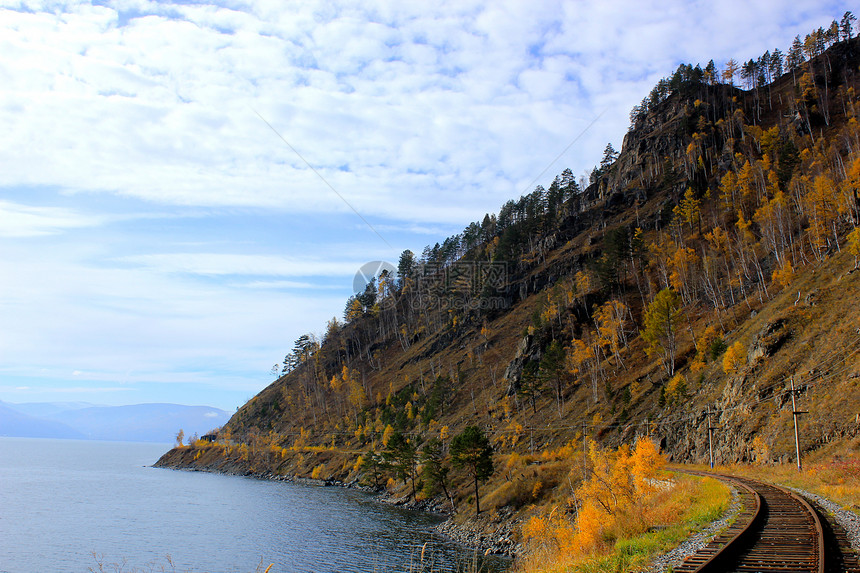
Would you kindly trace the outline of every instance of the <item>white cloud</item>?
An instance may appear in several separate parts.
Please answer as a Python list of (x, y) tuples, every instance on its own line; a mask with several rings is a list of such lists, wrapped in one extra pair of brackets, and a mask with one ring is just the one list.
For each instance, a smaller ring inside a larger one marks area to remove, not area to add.
[[(607, 140), (620, 147), (630, 108), (681, 62), (744, 60), (780, 46), (850, 9), (846, 3), (745, 1), (715, 3), (671, 1), (421, 2), (236, 1), (228, 5), (118, 0), (99, 6), (75, 3), (0, 1), (0, 124), (5, 127), (0, 143), (0, 275), (0, 350), (6, 376), (56, 381), (76, 371), (103, 388), (149, 384), (258, 389), (263, 374), (299, 333), (322, 329), (325, 319), (342, 312), (341, 280), (348, 291), (354, 271), (368, 260), (392, 260), (402, 249), (441, 239), (569, 167), (578, 175), (598, 162)], [(395, 248), (392, 253), (255, 113), (259, 112)], [(539, 178), (535, 179), (576, 137), (580, 140)]]
[(280, 256), (248, 254), (196, 253), (180, 253), (176, 254), (153, 254), (122, 257), (117, 262), (139, 266), (153, 271), (167, 273), (185, 273), (201, 275), (249, 275), (272, 276), (342, 276), (348, 274), (366, 261), (361, 260), (343, 261), (334, 261), (307, 259), (292, 259)]
[(101, 225), (104, 221), (104, 217), (84, 215), (69, 209), (56, 207), (38, 207), (8, 201), (0, 200), (0, 238), (5, 237), (9, 238), (34, 237), (58, 234), (66, 230)]
[(310, 289), (345, 290), (342, 286), (323, 285), (311, 282), (289, 281), (254, 281), (237, 285), (242, 288), (255, 289)]
[[(258, 205), (313, 211), (344, 208), (281, 142), (250, 111), (258, 109), (337, 188), (371, 213), (449, 222), (462, 215), (432, 208), (440, 198), (465, 200), (465, 208), (474, 210), (461, 187), (482, 183), (474, 166), (495, 163), (495, 177), (509, 193), (530, 165), (503, 160), (501, 142), (524, 127), (558, 130), (558, 123), (546, 113), (560, 110), (523, 107), (530, 94), (509, 84), (519, 73), (530, 74), (526, 45), (540, 30), (539, 20), (526, 18), (533, 29), (525, 38), (491, 35), (488, 26), (517, 27), (516, 17), (471, 7), (458, 14), (389, 14), (389, 23), (369, 22), (359, 14), (318, 18), (310, 30), (256, 20), (256, 16), (212, 7), (176, 7), (187, 21), (172, 20), (153, 4), (136, 6), (154, 13), (118, 27), (110, 9), (67, 14), (59, 24), (53, 14), (13, 14), (17, 29), (7, 42), (19, 54), (33, 54), (12, 66), (8, 108), (25, 112), (13, 124), (14, 140), (32, 143), (7, 149), (19, 168), (6, 175), (8, 183), (59, 184), (72, 189), (112, 190), (167, 203), (198, 205)], [(37, 148), (40, 162), (48, 158), (49, 169), (34, 169)], [(543, 84), (561, 85), (560, 74), (552, 73)], [(524, 140), (515, 150), (535, 149), (535, 142)], [(48, 32), (59, 32), (62, 41), (49, 44)], [(277, 36), (259, 34), (265, 28), (275, 29)]]

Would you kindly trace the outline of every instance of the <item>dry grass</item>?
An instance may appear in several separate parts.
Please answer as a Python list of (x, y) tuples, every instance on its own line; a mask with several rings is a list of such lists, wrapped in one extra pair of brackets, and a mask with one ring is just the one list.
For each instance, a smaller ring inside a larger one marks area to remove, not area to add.
[[(794, 463), (757, 465), (735, 464), (716, 467), (714, 471), (744, 476), (791, 487), (799, 488), (825, 497), (839, 504), (844, 508), (860, 515), (860, 438), (855, 438), (810, 454), (808, 460), (804, 461), (802, 471), (798, 471)], [(706, 466), (696, 466), (701, 469), (708, 470)]]
[(722, 515), (729, 505), (730, 495), (727, 488), (715, 480), (680, 475), (673, 478), (671, 487), (659, 491), (647, 505), (639, 508), (637, 512), (618, 516), (604, 529), (600, 543), (593, 550), (583, 553), (570, 552), (552, 542), (544, 542), (534, 551), (519, 561), (514, 568), (517, 573), (599, 573), (636, 571), (648, 565), (656, 555), (676, 546), (691, 535)]

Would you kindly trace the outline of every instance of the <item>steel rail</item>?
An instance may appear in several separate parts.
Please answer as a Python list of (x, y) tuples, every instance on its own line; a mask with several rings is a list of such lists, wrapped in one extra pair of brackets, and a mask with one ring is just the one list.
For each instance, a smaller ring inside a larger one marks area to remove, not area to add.
[(679, 573), (724, 573), (738, 571), (825, 573), (825, 548), (824, 531), (817, 512), (800, 496), (784, 488), (755, 480), (706, 472), (682, 470), (686, 473), (717, 479), (734, 486), (741, 497), (743, 506), (735, 522), (732, 526), (673, 570)]

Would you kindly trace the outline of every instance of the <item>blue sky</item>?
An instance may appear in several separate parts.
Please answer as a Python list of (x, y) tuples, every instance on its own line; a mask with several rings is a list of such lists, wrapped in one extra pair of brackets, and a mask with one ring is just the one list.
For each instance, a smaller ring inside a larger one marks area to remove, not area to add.
[[(74, 400), (105, 404), (164, 402), (204, 404), (233, 410), (273, 380), (269, 373), (303, 332), (322, 332), (326, 320), (341, 315), (356, 271), (368, 260), (396, 261), (402, 249), (421, 250), (533, 188), (535, 178), (581, 133), (581, 138), (536, 182), (546, 185), (566, 167), (582, 175), (599, 161), (607, 141), (620, 149), (630, 109), (681, 62), (745, 60), (777, 47), (786, 52), (792, 38), (837, 19), (852, 6), (841, 2), (684, 1), (456, 2), (164, 2), (125, 0), (98, 2), (0, 1), (0, 400), (13, 402)], [(266, 121), (383, 236), (382, 240), (266, 125)]]

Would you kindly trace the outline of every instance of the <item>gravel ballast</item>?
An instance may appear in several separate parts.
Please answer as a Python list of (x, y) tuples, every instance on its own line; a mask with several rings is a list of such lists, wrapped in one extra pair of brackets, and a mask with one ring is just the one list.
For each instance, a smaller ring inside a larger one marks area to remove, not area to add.
[(860, 555), (860, 516), (851, 511), (844, 509), (838, 504), (828, 499), (813, 493), (797, 488), (789, 488), (810, 500), (814, 501), (818, 506), (831, 514), (844, 531), (850, 542), (852, 548), (857, 555)]
[[(736, 491), (732, 487), (732, 502), (729, 508), (722, 517), (685, 541), (675, 548), (655, 558), (651, 565), (643, 571), (650, 573), (663, 573), (681, 564), (686, 559), (708, 544), (713, 538), (727, 527), (740, 511), (740, 501)], [(813, 493), (797, 488), (788, 488), (814, 502), (821, 508), (831, 514), (846, 534), (855, 553), (860, 556), (860, 516), (849, 510), (844, 509), (838, 504), (828, 499)]]

